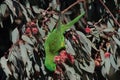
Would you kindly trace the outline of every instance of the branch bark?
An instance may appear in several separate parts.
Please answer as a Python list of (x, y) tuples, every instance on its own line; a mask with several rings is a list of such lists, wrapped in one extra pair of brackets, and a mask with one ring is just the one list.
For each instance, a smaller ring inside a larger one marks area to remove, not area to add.
[(116, 24), (120, 27), (120, 24), (119, 23), (111, 12), (108, 8), (104, 3), (102, 0), (100, 0), (101, 3), (111, 16)]
[(63, 14), (71, 8), (80, 2), (83, 2), (85, 0), (77, 0), (77, 1), (65, 9), (61, 12)]

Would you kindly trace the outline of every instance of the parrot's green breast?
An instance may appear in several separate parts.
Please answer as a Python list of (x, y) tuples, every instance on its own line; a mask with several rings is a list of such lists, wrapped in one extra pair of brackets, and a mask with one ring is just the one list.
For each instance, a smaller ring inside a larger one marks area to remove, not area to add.
[(62, 47), (65, 47), (64, 41), (64, 37), (63, 34), (56, 32), (55, 33), (53, 32), (54, 35), (50, 34), (52, 35), (49, 35), (50, 40), (49, 38), (50, 44), (49, 42), (50, 50), (49, 48), (50, 52), (55, 52), (59, 51)]

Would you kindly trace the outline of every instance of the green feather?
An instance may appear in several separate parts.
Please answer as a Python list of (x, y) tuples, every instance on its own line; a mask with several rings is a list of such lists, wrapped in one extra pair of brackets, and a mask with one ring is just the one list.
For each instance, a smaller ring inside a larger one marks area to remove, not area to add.
[(59, 27), (55, 29), (50, 33), (49, 33), (45, 41), (44, 48), (45, 46), (45, 51), (46, 55), (45, 60), (45, 66), (48, 70), (53, 71), (55, 71), (56, 67), (56, 64), (54, 62), (54, 58), (57, 54), (58, 56), (58, 52), (61, 48), (65, 47), (65, 45), (63, 33), (78, 21), (85, 13), (84, 11), (83, 13), (80, 14), (82, 15), (80, 15), (68, 23), (67, 24), (63, 24), (60, 22), (58, 26)]
[(61, 32), (63, 33), (73, 25), (77, 22), (78, 22), (81, 17), (86, 13), (84, 12), (81, 13), (81, 14), (71, 21), (66, 24), (61, 26)]

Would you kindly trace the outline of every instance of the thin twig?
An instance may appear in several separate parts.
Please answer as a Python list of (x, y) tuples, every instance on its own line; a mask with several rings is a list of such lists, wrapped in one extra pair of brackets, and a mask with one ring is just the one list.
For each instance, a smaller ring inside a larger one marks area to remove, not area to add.
[(120, 25), (118, 21), (116, 19), (108, 8), (104, 3), (102, 0), (100, 0), (101, 3), (105, 8), (111, 16), (116, 24), (120, 27)]
[(61, 12), (63, 14), (71, 8), (80, 2), (85, 1), (83, 0), (78, 0), (71, 5), (65, 9)]

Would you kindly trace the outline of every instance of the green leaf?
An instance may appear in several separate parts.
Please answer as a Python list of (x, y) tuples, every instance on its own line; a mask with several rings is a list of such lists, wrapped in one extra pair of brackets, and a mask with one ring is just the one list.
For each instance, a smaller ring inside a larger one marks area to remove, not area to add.
[(48, 29), (49, 27), (50, 31), (52, 31), (56, 23), (56, 20), (52, 18), (50, 18), (50, 22), (46, 23), (48, 24)]
[(114, 68), (117, 70), (118, 70), (118, 66), (115, 62), (115, 60), (112, 54), (110, 56), (110, 60), (111, 64), (113, 67)]
[(24, 45), (25, 44), (21, 43), (19, 44), (20, 48), (20, 51), (22, 59), (22, 60), (24, 63), (25, 66), (26, 64), (29, 60), (29, 58), (27, 54), (27, 50)]
[(12, 74), (10, 70), (7, 65), (7, 63), (8, 59), (4, 58), (6, 57), (4, 56), (0, 58), (0, 61), (1, 67), (5, 73), (8, 78), (9, 75), (13, 75)]
[(79, 80), (80, 78), (80, 76), (75, 72), (74, 68), (69, 66), (64, 63), (62, 64), (65, 66), (66, 70), (66, 72), (70, 80)]
[(114, 26), (114, 21), (113, 20), (109, 18), (108, 22), (107, 23), (108, 28), (113, 28), (114, 27), (113, 24)]
[(41, 58), (40, 61), (41, 59), (41, 68), (44, 75), (48, 74), (47, 73), (45, 69), (44, 62)]
[(5, 0), (4, 3), (5, 1), (5, 5), (6, 3), (8, 7), (12, 12), (14, 16), (17, 16), (15, 12), (15, 8), (14, 8), (12, 0)]
[(87, 51), (87, 54), (88, 52), (91, 56), (91, 44), (90, 44), (86, 41), (88, 40), (86, 36), (84, 36), (86, 35), (79, 31), (76, 32), (79, 34), (79, 38), (82, 44), (83, 42), (84, 46), (85, 52)]
[(24, 35), (22, 35), (22, 39), (28, 43), (32, 45), (34, 45), (34, 44), (28, 36)]
[(14, 20), (13, 19), (12, 15), (10, 13), (10, 18), (12, 24)]
[(120, 68), (120, 57), (117, 57), (117, 64)]
[(91, 57), (91, 59), (90, 63), (89, 61), (90, 65), (87, 65), (86, 62), (83, 62), (84, 66), (81, 64), (79, 64), (81, 69), (82, 69), (87, 72), (92, 73), (94, 73), (95, 65), (94, 61)]
[(0, 22), (1, 28), (3, 28), (3, 24), (1, 20)]
[(69, 40), (65, 39), (66, 45), (66, 51), (71, 54), (74, 55), (75, 55), (75, 52), (72, 45), (71, 44)]
[(81, 69), (78, 61), (76, 59), (75, 61), (75, 65), (77, 69), (78, 69), (81, 74), (83, 74), (82, 70)]
[(1, 13), (3, 17), (4, 16), (7, 8), (7, 5), (5, 4), (1, 4), (0, 7), (0, 15)]
[(104, 32), (111, 32), (115, 31), (114, 28), (107, 28), (102, 31)]
[(111, 59), (107, 58), (105, 60), (105, 73), (108, 74), (109, 74), (111, 63), (110, 65), (110, 60)]
[(36, 6), (32, 6), (33, 11), (38, 14), (39, 12), (40, 14), (40, 11), (38, 7)]
[(30, 4), (28, 0), (26, 0), (26, 5), (28, 13), (33, 17), (34, 17), (32, 12)]
[(115, 56), (117, 49), (118, 48), (114, 40), (112, 39), (110, 42), (111, 46), (110, 47), (111, 54), (112, 52), (114, 56)]
[(120, 46), (120, 41), (113, 35), (112, 37), (114, 41), (115, 41), (118, 46)]
[(93, 43), (85, 36), (86, 35), (79, 31), (76, 32), (78, 33), (80, 37), (80, 41), (83, 43), (86, 48), (86, 50), (87, 48), (89, 52), (88, 52), (91, 56), (91, 47), (95, 49), (97, 51), (99, 51), (94, 44), (95, 43)]
[(41, 72), (40, 71), (40, 69), (38, 64), (36, 64), (34, 65), (35, 71)]
[(101, 49), (100, 50), (100, 54), (102, 61), (101, 65), (103, 65), (105, 61), (104, 51)]
[(15, 43), (19, 40), (19, 33), (17, 28), (16, 28), (12, 31), (11, 35), (12, 33), (12, 42)]
[(90, 80), (88, 76), (89, 75), (86, 75), (87, 79), (88, 80)]
[(101, 72), (103, 77), (105, 78), (106, 76), (106, 71), (104, 66), (102, 66)]
[(24, 11), (22, 11), (28, 23), (30, 21), (30, 17), (29, 19), (27, 12), (25, 8), (22, 4), (18, 2), (18, 3), (22, 9)]

